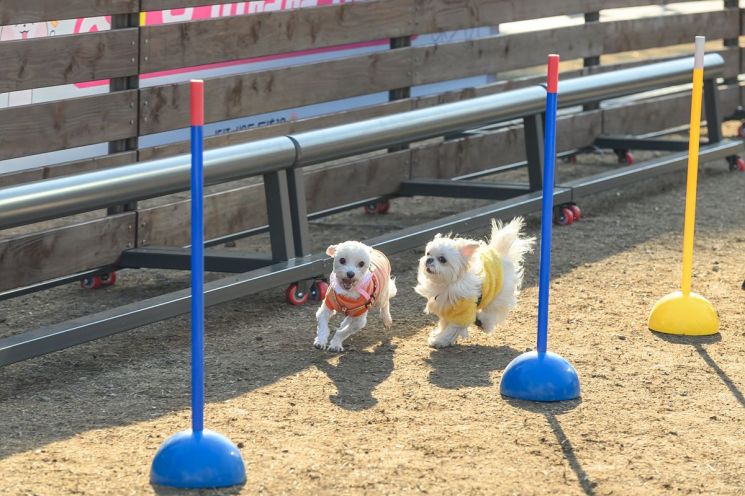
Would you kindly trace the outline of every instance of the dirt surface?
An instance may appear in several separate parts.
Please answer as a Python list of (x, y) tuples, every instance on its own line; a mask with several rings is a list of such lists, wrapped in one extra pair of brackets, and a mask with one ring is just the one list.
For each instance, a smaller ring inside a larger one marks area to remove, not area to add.
[[(507, 400), (498, 393), (502, 371), (512, 358), (535, 345), (537, 254), (528, 258), (525, 291), (509, 322), (490, 337), (477, 332), (455, 348), (434, 351), (425, 344), (434, 319), (422, 314), (423, 300), (414, 293), (417, 250), (391, 256), (400, 291), (392, 306), (395, 327), (386, 333), (377, 315), (370, 318), (367, 329), (350, 340), (347, 352), (336, 355), (313, 349), (315, 305), (293, 308), (284, 303), (281, 287), (207, 310), (207, 426), (227, 435), (240, 446), (249, 473), (246, 486), (202, 494), (596, 494), (600, 495), (743, 494), (745, 485), (745, 292), (741, 288), (745, 274), (745, 174), (729, 172), (722, 161), (703, 166), (699, 191), (694, 288), (711, 300), (721, 315), (721, 334), (711, 338), (670, 338), (647, 331), (646, 318), (652, 303), (679, 284), (684, 186), (682, 174), (583, 201), (584, 219), (574, 225), (555, 229), (549, 347), (574, 363), (581, 377), (582, 400), (556, 404), (534, 404)], [(132, 494), (179, 494), (148, 484), (152, 456), (165, 438), (189, 425), (188, 319), (176, 318), (0, 370), (0, 495)], [(185, 287), (189, 276), (184, 272), (124, 271), (115, 287), (90, 293), (70, 285), (2, 303), (0, 310), (0, 336)], [(358, 210), (327, 218), (311, 226), (315, 250), (348, 238), (364, 239), (470, 208), (483, 202), (419, 199), (396, 200), (387, 216), (363, 216)], [(578, 166), (560, 165), (562, 177), (596, 172), (609, 166), (609, 157), (581, 156)], [(263, 247), (267, 240), (257, 238), (238, 243), (238, 249)], [(538, 234), (538, 216), (528, 217), (530, 232)]]

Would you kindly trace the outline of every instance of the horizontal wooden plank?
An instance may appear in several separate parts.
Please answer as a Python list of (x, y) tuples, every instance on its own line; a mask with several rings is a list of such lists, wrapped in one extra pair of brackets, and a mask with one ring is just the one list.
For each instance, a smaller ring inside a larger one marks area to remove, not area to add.
[(6, 239), (0, 241), (0, 273), (4, 274), (0, 280), (0, 291), (11, 289), (71, 274), (112, 264), (117, 260), (123, 250), (134, 246), (136, 214), (132, 212), (89, 221), (75, 225), (57, 228), (42, 232)]
[[(214, 122), (249, 115), (372, 93), (411, 85), (410, 54), (407, 50), (394, 50), (389, 52), (371, 54), (306, 65), (239, 75), (207, 79), (205, 83), (205, 98), (208, 103), (205, 109), (205, 121)], [(189, 83), (182, 83), (141, 89), (140, 106), (140, 133), (146, 134), (186, 127), (189, 121)], [(310, 81), (314, 91), (308, 91)]]
[[(580, 14), (608, 9), (667, 4), (670, 0), (566, 0), (556, 1), (534, 0), (511, 1), (499, 0), (421, 0), (416, 5), (414, 34), (435, 33), (444, 31), (486, 26), (496, 26), (504, 23), (556, 16)], [(683, 0), (684, 2), (697, 0)]]
[(137, 90), (128, 90), (119, 92), (80, 98), (0, 109), (0, 160), (127, 138), (137, 135)]
[(139, 0), (19, 0), (1, 0), (0, 5), (0, 26), (25, 23), (86, 17), (137, 12)]
[(142, 27), (142, 36), (144, 41), (141, 71), (145, 73), (216, 62), (262, 56), (405, 35), (412, 31), (414, 0), (384, 0), (379, 1), (282, 11), (255, 15), (231, 17), (191, 22)]
[[(525, 147), (523, 125), (516, 125), (472, 136), (446, 141), (429, 146), (412, 149), (412, 179), (433, 178), (437, 179), (450, 178), (485, 170), (498, 166), (525, 160)], [(558, 152), (589, 146), (601, 132), (601, 111), (590, 111), (560, 117), (557, 124), (557, 148)]]
[(452, 79), (515, 69), (544, 64), (548, 53), (558, 53), (566, 60), (602, 54), (603, 50), (603, 33), (602, 24), (594, 23), (535, 32), (528, 32), (505, 36), (497, 36), (477, 40), (437, 45), (412, 49), (414, 70), (413, 79), (416, 85)]
[[(412, 150), (412, 167), (411, 178), (416, 179), (444, 179), (488, 169), (502, 164), (518, 162), (525, 159), (524, 139), (522, 126), (512, 126), (491, 132), (464, 138), (437, 143), (426, 147), (418, 147)], [(494, 152), (499, 149), (499, 153)]]
[(414, 84), (423, 84), (457, 78), (502, 71), (506, 71), (544, 64), (547, 52), (559, 53), (563, 60), (569, 60), (606, 54), (689, 43), (699, 34), (704, 34), (710, 40), (735, 36), (739, 29), (737, 16), (732, 15), (735, 9), (720, 11), (587, 24), (504, 36), (497, 36), (457, 43), (451, 43), (413, 49)]
[[(410, 162), (411, 152), (409, 149), (364, 159), (348, 163), (342, 163), (309, 171), (305, 175), (305, 182), (308, 212), (315, 212), (362, 200), (366, 198), (394, 193), (399, 188), (401, 181), (408, 179), (410, 175)], [(350, 184), (365, 185), (362, 190), (348, 187)]]
[[(255, 184), (210, 195), (206, 195), (204, 199), (205, 239), (212, 239), (228, 233), (238, 232), (267, 223), (266, 204), (263, 184)], [(190, 200), (183, 200), (160, 206), (138, 210), (138, 219), (137, 246), (183, 246), (189, 244), (189, 230), (184, 228), (190, 224)]]
[(734, 8), (719, 11), (674, 15), (617, 21), (599, 24), (603, 26), (603, 53), (612, 53), (666, 46), (693, 42), (696, 35), (704, 35), (709, 40), (737, 37), (740, 29), (739, 22), (739, 10)]
[(0, 92), (14, 91), (26, 89), (127, 76), (136, 75), (138, 71), (137, 59), (138, 55), (138, 29), (132, 28), (117, 30), (66, 36), (60, 36), (0, 43)]
[(52, 178), (66, 176), (86, 172), (114, 167), (134, 163), (137, 161), (137, 152), (132, 151), (109, 155), (82, 160), (44, 166), (21, 170), (3, 174), (0, 174), (0, 188)]
[[(671, 128), (689, 123), (690, 117), (690, 91), (662, 97), (636, 101), (623, 106), (603, 110), (603, 134), (614, 135), (642, 134)], [(730, 114), (736, 105), (739, 98), (738, 87), (730, 86), (720, 89), (719, 96), (722, 115)]]

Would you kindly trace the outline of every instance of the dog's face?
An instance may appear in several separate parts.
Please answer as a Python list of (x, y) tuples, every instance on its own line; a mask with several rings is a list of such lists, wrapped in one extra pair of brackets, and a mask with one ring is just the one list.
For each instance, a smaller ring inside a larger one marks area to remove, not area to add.
[(346, 290), (352, 289), (365, 275), (370, 269), (372, 249), (362, 243), (355, 241), (347, 241), (340, 244), (328, 246), (326, 254), (334, 257), (334, 274), (339, 284)]
[(438, 234), (426, 247), (425, 254), (419, 261), (419, 273), (434, 282), (441, 284), (450, 284), (461, 278), (468, 268), (469, 259), (478, 248), (480, 244), (468, 240), (445, 237)]

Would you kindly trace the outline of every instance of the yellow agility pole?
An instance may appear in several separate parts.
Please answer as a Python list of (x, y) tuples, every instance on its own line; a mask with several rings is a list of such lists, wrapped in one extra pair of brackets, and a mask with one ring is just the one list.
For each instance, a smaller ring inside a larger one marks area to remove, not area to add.
[(681, 290), (666, 295), (655, 304), (649, 316), (648, 325), (650, 330), (663, 333), (682, 335), (708, 335), (717, 333), (719, 329), (719, 320), (716, 311), (709, 301), (702, 296), (691, 291), (697, 182), (703, 83), (704, 36), (696, 36), (695, 41), (695, 49), (690, 127), (687, 184), (684, 229)]

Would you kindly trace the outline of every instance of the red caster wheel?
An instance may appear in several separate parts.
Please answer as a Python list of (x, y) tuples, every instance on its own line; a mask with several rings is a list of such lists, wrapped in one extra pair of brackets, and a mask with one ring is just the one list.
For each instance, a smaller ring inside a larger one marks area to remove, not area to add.
[(303, 305), (309, 300), (310, 293), (301, 291), (297, 283), (293, 283), (287, 288), (286, 293), (287, 300), (290, 304), (298, 306)]
[(632, 165), (634, 163), (634, 159), (633, 155), (630, 151), (618, 150), (620, 151), (616, 151), (618, 158), (618, 162), (621, 163), (628, 165)]
[(96, 276), (89, 276), (82, 279), (80, 283), (81, 288), (86, 289), (98, 289), (102, 287), (103, 283), (100, 276), (94, 275)]
[(739, 156), (731, 156), (727, 158), (729, 166), (729, 170), (733, 172), (736, 171), (745, 171), (745, 161)]
[(572, 211), (573, 217), (573, 221), (578, 221), (580, 220), (582, 215), (581, 212), (580, 208), (575, 204), (569, 204), (567, 208)]
[(384, 214), (388, 212), (390, 208), (390, 201), (386, 199), (387, 200), (376, 200), (369, 203), (364, 206), (365, 213), (372, 215), (377, 214)]
[(577, 159), (576, 155), (571, 155), (564, 157), (563, 160), (564, 163), (575, 164), (577, 163)]
[(563, 207), (556, 210), (554, 218), (554, 222), (559, 225), (571, 225), (574, 221), (574, 215), (571, 209)]
[(310, 292), (310, 299), (314, 301), (322, 301), (325, 297), (329, 286), (326, 282), (321, 280), (317, 280), (311, 287)]
[(378, 213), (378, 203), (379, 202), (375, 201), (369, 203), (364, 206), (364, 210), (366, 214), (371, 215)]
[(102, 286), (110, 286), (115, 284), (117, 279), (117, 277), (116, 272), (111, 271), (113, 272), (102, 274), (99, 276)]

